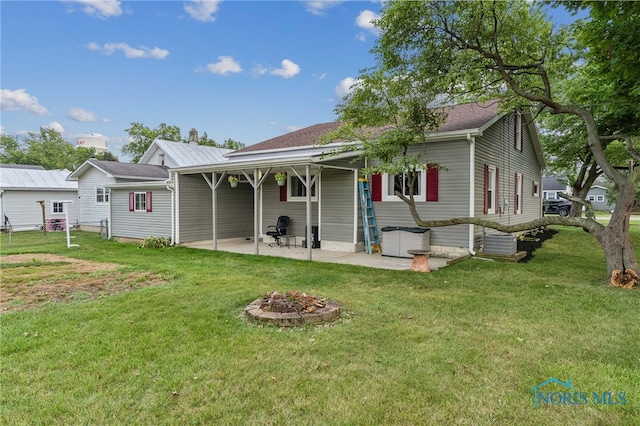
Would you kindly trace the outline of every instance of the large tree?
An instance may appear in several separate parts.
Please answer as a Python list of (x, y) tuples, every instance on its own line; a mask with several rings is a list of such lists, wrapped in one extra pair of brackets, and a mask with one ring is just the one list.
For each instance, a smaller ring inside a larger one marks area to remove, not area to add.
[(182, 141), (181, 132), (179, 126), (172, 126), (162, 123), (157, 127), (152, 129), (141, 123), (133, 122), (130, 128), (125, 130), (129, 134), (130, 142), (122, 147), (121, 151), (126, 154), (130, 154), (132, 158), (131, 161), (137, 163), (155, 139), (160, 139), (172, 141)]
[[(432, 115), (424, 110), (429, 101), (499, 98), (504, 109), (522, 108), (575, 117), (584, 131), (584, 141), (594, 165), (614, 183), (619, 193), (617, 206), (608, 225), (604, 226), (591, 218), (547, 216), (528, 223), (508, 226), (478, 218), (456, 218), (438, 221), (424, 221), (418, 214), (412, 197), (404, 197), (417, 225), (432, 227), (466, 223), (487, 226), (506, 232), (516, 232), (553, 224), (579, 226), (590, 232), (600, 243), (605, 254), (608, 272), (618, 271), (640, 274), (640, 269), (630, 240), (629, 223), (631, 208), (636, 197), (636, 184), (640, 178), (640, 154), (633, 146), (631, 136), (640, 131), (640, 52), (640, 38), (622, 35), (639, 33), (640, 3), (613, 2), (578, 4), (577, 8), (587, 8), (591, 15), (572, 27), (554, 27), (545, 14), (545, 4), (519, 1), (491, 2), (413, 2), (392, 0), (385, 5), (381, 18), (375, 23), (382, 32), (373, 50), (377, 60), (376, 66), (363, 72), (354, 90), (336, 110), (351, 130), (374, 124), (378, 125), (391, 124), (399, 117), (401, 133), (391, 145), (384, 139), (368, 140), (363, 154), (386, 152), (387, 158), (402, 158), (406, 145), (421, 142), (421, 123), (429, 123)], [(619, 169), (606, 154), (606, 144), (612, 141), (622, 141), (625, 150), (627, 168)], [(413, 160), (403, 165), (411, 171)], [(393, 161), (394, 167), (402, 167), (402, 162)], [(578, 82), (589, 82), (579, 90)], [(621, 76), (632, 82), (620, 83)]]
[(22, 140), (14, 135), (2, 135), (0, 146), (0, 162), (5, 163), (36, 165), (40, 165), (47, 169), (64, 169), (73, 170), (90, 158), (95, 156), (95, 148), (76, 147), (64, 139), (58, 131), (48, 128), (40, 128), (39, 132), (31, 132)]

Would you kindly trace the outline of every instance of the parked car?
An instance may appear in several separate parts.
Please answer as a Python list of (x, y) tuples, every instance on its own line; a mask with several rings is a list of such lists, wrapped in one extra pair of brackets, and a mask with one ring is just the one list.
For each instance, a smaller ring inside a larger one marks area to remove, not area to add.
[(543, 205), (543, 212), (546, 214), (557, 214), (564, 217), (568, 216), (570, 212), (572, 207), (572, 203), (567, 200), (562, 199), (560, 200), (544, 200)]

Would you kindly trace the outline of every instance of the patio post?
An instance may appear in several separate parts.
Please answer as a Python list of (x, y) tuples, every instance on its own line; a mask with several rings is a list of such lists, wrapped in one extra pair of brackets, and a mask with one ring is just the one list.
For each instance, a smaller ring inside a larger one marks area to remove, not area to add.
[(306, 176), (305, 180), (306, 192), (306, 228), (307, 232), (305, 237), (307, 242), (307, 259), (312, 261), (312, 242), (311, 237), (312, 233), (311, 214), (311, 177), (310, 164), (306, 164), (305, 168)]
[(254, 251), (257, 256), (259, 253), (259, 189), (260, 185), (258, 184), (259, 180), (259, 169), (254, 167), (254, 176), (253, 180), (254, 194)]

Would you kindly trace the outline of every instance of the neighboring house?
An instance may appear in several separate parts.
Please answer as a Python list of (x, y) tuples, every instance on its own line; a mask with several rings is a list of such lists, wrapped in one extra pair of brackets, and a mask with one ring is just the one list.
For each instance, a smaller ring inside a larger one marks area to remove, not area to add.
[(542, 184), (543, 200), (554, 200), (561, 199), (560, 193), (571, 194), (571, 189), (566, 182), (567, 180), (566, 178), (554, 177), (543, 177)]
[(39, 229), (43, 224), (43, 215), (47, 230), (64, 230), (66, 225), (65, 219), (67, 214), (71, 226), (75, 226), (78, 220), (77, 189), (77, 183), (66, 181), (69, 170), (46, 170), (39, 166), (8, 165), (2, 164), (0, 168), (0, 209), (2, 216), (2, 226), (5, 227), (5, 217), (14, 230)]
[[(351, 252), (363, 250), (363, 234), (358, 191), (358, 179), (365, 162), (356, 159), (357, 151), (326, 156), (327, 152), (340, 146), (341, 142), (318, 145), (321, 136), (342, 124), (335, 122), (315, 125), (229, 153), (226, 161), (205, 165), (171, 168), (176, 198), (175, 243), (212, 239), (215, 250), (218, 239), (254, 236), (256, 254), (259, 238), (266, 238), (267, 227), (275, 224), (280, 215), (291, 217), (289, 233), (305, 239), (313, 231), (317, 233), (321, 249)], [(542, 216), (542, 171), (545, 166), (537, 134), (530, 113), (500, 114), (496, 102), (484, 104), (472, 103), (448, 107), (448, 119), (426, 142), (428, 170), (421, 173), (416, 194), (417, 208), (423, 219), (432, 220), (466, 216), (480, 217), (506, 224), (522, 223)], [(405, 190), (406, 179), (402, 176), (375, 175), (369, 177), (378, 230), (388, 226), (415, 226), (407, 205), (393, 195), (394, 189)], [(484, 234), (494, 232), (474, 225), (457, 225), (432, 229), (430, 233), (430, 250), (453, 254), (472, 252), (482, 249)], [(278, 186), (273, 177), (276, 172), (287, 173), (286, 186)], [(227, 182), (228, 174), (240, 177), (240, 186), (232, 189)], [(311, 258), (311, 244), (307, 244), (309, 258)], [(441, 170), (428, 165), (440, 164)]]
[(150, 181), (161, 182), (168, 180), (169, 174), (166, 167), (155, 165), (146, 165), (89, 159), (68, 176), (67, 180), (77, 182), (78, 191), (77, 198), (77, 203), (79, 210), (79, 219), (80, 229), (90, 231), (100, 230), (101, 222), (110, 217), (111, 210), (110, 206), (113, 195), (108, 186), (119, 183), (130, 183)]
[(615, 203), (610, 203), (607, 194), (607, 190), (605, 186), (599, 185), (593, 185), (589, 191), (587, 196), (587, 200), (591, 202), (593, 209), (596, 210), (609, 211), (615, 209)]
[[(560, 193), (563, 193), (571, 195), (572, 191), (571, 187), (567, 185), (567, 177), (543, 177), (543, 200), (552, 200), (561, 199)], [(594, 184), (589, 191), (587, 195), (587, 200), (591, 202), (594, 210), (599, 210), (608, 211), (615, 208), (615, 203), (610, 203), (608, 199), (606, 186), (598, 184)]]

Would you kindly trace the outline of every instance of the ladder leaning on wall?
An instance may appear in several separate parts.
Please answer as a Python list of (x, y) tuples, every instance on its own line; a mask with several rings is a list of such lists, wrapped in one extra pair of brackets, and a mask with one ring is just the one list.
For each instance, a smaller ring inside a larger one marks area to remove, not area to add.
[(364, 237), (365, 249), (368, 254), (372, 254), (374, 250), (372, 242), (379, 248), (380, 243), (374, 211), (372, 203), (371, 193), (368, 181), (363, 178), (359, 178), (358, 181), (360, 200)]

